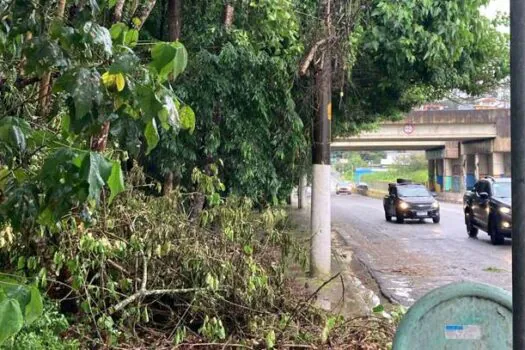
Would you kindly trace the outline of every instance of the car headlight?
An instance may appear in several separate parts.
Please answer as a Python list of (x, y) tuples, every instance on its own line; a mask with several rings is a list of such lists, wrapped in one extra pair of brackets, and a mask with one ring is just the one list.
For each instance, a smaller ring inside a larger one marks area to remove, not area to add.
[(399, 208), (403, 210), (405, 210), (409, 208), (411, 206), (408, 203), (404, 202), (400, 202), (399, 204)]
[(432, 203), (432, 208), (436, 209), (439, 208), (439, 203), (436, 201)]
[(505, 214), (511, 214), (511, 209), (507, 207), (502, 207), (499, 209), (500, 213)]

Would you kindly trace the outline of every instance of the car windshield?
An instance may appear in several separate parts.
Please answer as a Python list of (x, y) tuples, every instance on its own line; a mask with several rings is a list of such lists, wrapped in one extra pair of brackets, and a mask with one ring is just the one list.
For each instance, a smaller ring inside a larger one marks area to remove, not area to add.
[(348, 183), (344, 182), (341, 182), (337, 184), (341, 187), (349, 186), (348, 185)]
[(501, 182), (499, 183), (497, 182), (493, 184), (493, 197), (500, 198), (511, 198), (511, 183), (509, 182)]
[(429, 191), (424, 187), (422, 186), (399, 186), (398, 189), (398, 195), (401, 197), (429, 197), (430, 195)]

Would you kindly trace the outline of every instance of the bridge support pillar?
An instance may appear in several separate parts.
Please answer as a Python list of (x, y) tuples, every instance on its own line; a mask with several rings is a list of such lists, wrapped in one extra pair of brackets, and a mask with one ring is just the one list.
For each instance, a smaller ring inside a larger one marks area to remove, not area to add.
[(444, 190), (444, 174), (445, 160), (443, 159), (437, 159), (435, 160), (436, 164), (436, 184), (435, 188), (436, 192), (443, 192)]
[(478, 158), (478, 154), (468, 154), (470, 155), (466, 155), (466, 184), (467, 188), (471, 189), (479, 178)]
[(490, 159), (490, 154), (478, 154), (478, 162), (479, 174), (478, 178), (483, 178), (491, 175)]
[(496, 152), (489, 155), (490, 164), (489, 162), (490, 170), (490, 172), (493, 177), (501, 177), (505, 176), (505, 158), (504, 153)]
[(447, 158), (443, 159), (443, 182), (442, 191), (444, 192), (448, 192), (452, 191), (453, 175), (453, 160), (451, 159)]
[(459, 178), (460, 176), (459, 185), (459, 192), (463, 194), (466, 190), (467, 185), (467, 181), (466, 176), (467, 176), (466, 172), (467, 168), (467, 160), (465, 155), (461, 154), (459, 158), (460, 167), (460, 171)]
[(434, 191), (436, 191), (436, 160), (432, 159), (428, 160), (428, 184), (429, 190)]

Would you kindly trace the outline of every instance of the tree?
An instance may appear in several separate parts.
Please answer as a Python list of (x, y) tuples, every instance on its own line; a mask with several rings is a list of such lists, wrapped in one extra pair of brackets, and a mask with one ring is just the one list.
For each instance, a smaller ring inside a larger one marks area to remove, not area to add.
[(369, 3), (362, 14), (360, 22), (355, 26), (350, 39), (354, 48), (351, 52), (348, 73), (349, 78), (339, 92), (336, 114), (335, 135), (354, 133), (363, 125), (386, 119), (398, 118), (413, 107), (422, 103), (442, 98), (447, 92), (457, 89), (476, 95), (494, 88), (509, 74), (509, 43), (507, 35), (496, 30), (496, 23), (480, 15), (480, 7), (489, 1), (483, 0), (469, 0), (458, 3), (444, 0), (430, 1), (411, 0), (400, 2), (374, 0)]
[[(90, 213), (103, 201), (110, 201), (125, 188), (121, 163), (127, 156), (139, 161), (147, 157), (159, 142), (159, 132), (171, 132), (171, 138), (181, 129), (193, 129), (194, 122), (191, 107), (180, 102), (174, 92), (165, 86), (169, 76), (175, 77), (183, 71), (187, 62), (187, 54), (183, 44), (158, 42), (146, 50), (136, 49), (139, 32), (123, 23), (103, 25), (106, 14), (112, 11), (110, 3), (102, 1), (81, 5), (67, 3), (14, 1), (2, 8), (2, 20), (11, 24), (1, 27), (0, 36), (3, 40), (0, 49), (4, 64), (0, 86), (1, 123), (0, 132), (0, 189), (2, 196), (0, 207), (0, 226), (11, 225), (16, 232), (30, 234), (37, 225), (53, 228), (67, 215), (89, 223)], [(45, 112), (39, 120), (32, 117), (42, 108), (42, 83), (38, 88), (35, 83), (46, 81)], [(111, 152), (105, 152), (107, 144), (111, 144)], [(38, 10), (44, 5), (49, 14)], [(28, 14), (34, 20), (24, 21)]]
[[(223, 1), (198, 1), (182, 3), (181, 20), (184, 24), (183, 40), (191, 56), (186, 74), (179, 80), (175, 90), (182, 100), (194, 107), (197, 119), (194, 137), (173, 139), (166, 146), (180, 151), (176, 157), (164, 157), (162, 147), (153, 151), (151, 169), (160, 171), (159, 178), (173, 170), (174, 178), (181, 185), (189, 189), (193, 186), (187, 175), (195, 166), (205, 170), (211, 165), (222, 161), (223, 165), (220, 174), (224, 181), (228, 193), (247, 195), (262, 204), (276, 202), (288, 196), (298, 178), (299, 155), (305, 152), (306, 147), (303, 125), (296, 111), (292, 93), (296, 63), (303, 47), (299, 39), (299, 23), (290, 1), (275, 0), (256, 3), (235, 3), (233, 21), (230, 28), (224, 24), (225, 6)], [(145, 26), (151, 36), (159, 38), (165, 31), (158, 27), (163, 11), (156, 9), (151, 20)]]

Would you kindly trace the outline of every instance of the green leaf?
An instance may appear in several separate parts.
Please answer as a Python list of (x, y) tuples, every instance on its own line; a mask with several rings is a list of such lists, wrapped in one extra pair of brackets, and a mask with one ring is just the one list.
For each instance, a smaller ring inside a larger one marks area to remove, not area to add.
[(164, 96), (164, 103), (162, 109), (158, 113), (158, 117), (161, 123), (161, 125), (165, 130), (169, 130), (170, 127), (177, 128), (179, 127), (179, 115), (172, 97), (168, 96)]
[(144, 134), (145, 134), (147, 145), (147, 149), (146, 154), (149, 154), (157, 145), (159, 141), (159, 136), (155, 119), (153, 117), (147, 124), (145, 130)]
[(266, 343), (267, 349), (272, 349), (275, 347), (275, 343), (276, 339), (275, 331), (273, 329), (268, 332), (268, 333), (265, 340), (266, 340)]
[(249, 245), (244, 245), (243, 249), (245, 253), (245, 254), (250, 255), (254, 254), (253, 253), (253, 248)]
[(151, 118), (157, 116), (159, 112), (163, 106), (157, 97), (154, 91), (150, 86), (141, 85), (137, 87), (137, 101), (141, 109), (145, 115)]
[(110, 204), (116, 196), (125, 189), (124, 181), (120, 164), (118, 162), (114, 162), (112, 167), (110, 176), (108, 180), (108, 185), (110, 189), (111, 193), (109, 199)]
[(23, 325), (23, 317), (21, 309), (18, 301), (14, 299), (6, 299), (0, 303), (0, 345), (4, 343), (6, 339), (17, 334), (21, 329)]
[(195, 126), (195, 114), (191, 107), (187, 105), (186, 105), (181, 108), (180, 113), (180, 122), (183, 129), (189, 130), (190, 134), (194, 132)]
[(8, 299), (14, 299), (18, 301), (22, 310), (30, 301), (30, 291), (28, 287), (20, 283), (20, 281), (10, 277), (2, 276), (0, 279), (0, 288), (5, 292)]
[(123, 40), (118, 40), (119, 38), (125, 34), (128, 29), (128, 28), (125, 23), (120, 22), (118, 23), (113, 24), (109, 31), (110, 33), (111, 38), (115, 41), (120, 41), (118, 42), (123, 43)]
[(134, 47), (138, 43), (139, 35), (139, 31), (135, 29), (131, 29), (125, 33), (124, 40), (124, 44), (130, 47)]
[(181, 73), (184, 71), (187, 65), (187, 52), (184, 46), (180, 42), (168, 43), (161, 42), (155, 45), (151, 51), (152, 61), (151, 66), (155, 69), (161, 80), (165, 80), (171, 73), (174, 79)]
[(371, 310), (375, 313), (382, 313), (384, 310), (384, 306), (380, 304), (376, 306)]
[(40, 292), (36, 286), (32, 286), (30, 289), (31, 297), (30, 301), (27, 305), (25, 309), (25, 321), (27, 325), (29, 325), (39, 318), (43, 312), (43, 304)]
[(19, 126), (15, 125), (12, 125), (9, 130), (10, 144), (20, 151), (25, 151), (26, 147), (26, 138), (22, 130)]
[(127, 52), (122, 55), (118, 56), (110, 67), (108, 72), (111, 74), (118, 74), (116, 73), (128, 74), (132, 72), (136, 67), (139, 62), (138, 58), (135, 54)]
[(55, 92), (65, 91), (69, 93), (74, 103), (75, 118), (80, 119), (90, 112), (93, 106), (102, 104), (103, 98), (103, 89), (101, 85), (101, 79), (100, 75), (96, 69), (79, 68), (80, 69), (67, 72), (57, 80), (57, 82), (54, 87)]
[(112, 43), (110, 31), (106, 28), (95, 23), (91, 22), (86, 22), (84, 26), (84, 32), (88, 37), (92, 43), (103, 48), (104, 51), (107, 56), (112, 56)]
[(111, 174), (112, 170), (112, 164), (108, 161), (100, 154), (96, 152), (90, 152), (88, 156), (86, 157), (82, 163), (82, 167), (81, 172), (83, 179), (88, 183), (89, 187), (88, 194), (89, 192), (89, 198), (93, 199), (98, 200), (100, 192), (106, 181)]

